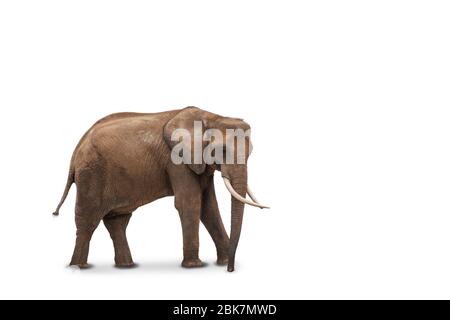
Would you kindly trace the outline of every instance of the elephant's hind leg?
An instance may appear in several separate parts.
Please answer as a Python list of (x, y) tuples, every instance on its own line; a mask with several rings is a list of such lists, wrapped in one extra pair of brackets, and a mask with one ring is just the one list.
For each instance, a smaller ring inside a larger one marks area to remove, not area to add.
[(103, 219), (104, 224), (109, 232), (114, 245), (115, 255), (115, 263), (117, 267), (124, 268), (135, 266), (134, 265), (129, 247), (126, 236), (126, 229), (132, 214), (130, 213), (128, 214), (124, 214), (116, 215), (110, 214), (106, 215)]
[(91, 212), (86, 212), (78, 210), (77, 209), (75, 217), (77, 230), (76, 235), (76, 242), (75, 247), (70, 264), (72, 266), (77, 266), (80, 268), (86, 268), (89, 266), (87, 262), (88, 258), (90, 241), (93, 233), (97, 227), (101, 219), (96, 215), (92, 215)]
[(88, 267), (88, 258), (90, 241), (93, 233), (106, 213), (110, 211), (102, 199), (102, 195), (104, 188), (104, 180), (100, 170), (88, 169), (80, 170), (75, 179), (77, 186), (77, 198), (75, 212), (75, 221), (77, 230), (76, 235), (76, 244), (70, 264), (82, 268)]

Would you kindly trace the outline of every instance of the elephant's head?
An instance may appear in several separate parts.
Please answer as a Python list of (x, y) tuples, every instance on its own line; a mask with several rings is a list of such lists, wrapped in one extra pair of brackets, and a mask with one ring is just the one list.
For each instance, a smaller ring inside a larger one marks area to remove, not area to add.
[[(243, 217), (244, 203), (261, 208), (268, 208), (259, 203), (249, 189), (247, 183), (247, 161), (251, 152), (250, 131), (250, 126), (241, 119), (224, 117), (193, 107), (189, 107), (182, 110), (165, 125), (164, 136), (166, 142), (171, 148), (173, 154), (182, 158), (182, 162), (198, 175), (204, 175), (208, 168), (220, 170), (227, 189), (231, 194), (231, 218), (230, 245), (228, 255), (228, 271), (233, 271), (236, 251), (240, 236)], [(179, 142), (180, 134), (182, 135), (182, 143)], [(252, 200), (246, 199), (247, 193)], [(187, 134), (191, 139), (184, 139)]]

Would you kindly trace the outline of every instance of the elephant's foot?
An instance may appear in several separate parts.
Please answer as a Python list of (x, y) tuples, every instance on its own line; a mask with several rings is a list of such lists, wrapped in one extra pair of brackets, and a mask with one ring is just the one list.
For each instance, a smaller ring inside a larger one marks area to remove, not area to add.
[(216, 262), (217, 265), (220, 266), (224, 266), (228, 264), (228, 258), (218, 258)]
[(227, 256), (223, 256), (219, 255), (217, 259), (216, 264), (220, 266), (223, 266), (228, 264), (228, 258)]
[(196, 259), (184, 259), (182, 263), (182, 267), (187, 268), (197, 268), (202, 267), (204, 266), (203, 262), (199, 259), (198, 258)]
[(135, 266), (131, 254), (129, 250), (126, 250), (123, 252), (120, 251), (116, 253), (115, 258), (115, 266), (118, 268), (131, 268)]
[(88, 269), (92, 267), (93, 266), (87, 263), (80, 263), (72, 262), (68, 265), (71, 267), (76, 267), (80, 269)]
[(126, 269), (133, 268), (137, 266), (134, 262), (129, 262), (117, 263), (116, 261), (115, 266), (117, 268), (122, 269)]
[(123, 269), (136, 267), (135, 266), (130, 251), (127, 246), (125, 250), (117, 250), (117, 248), (116, 247), (115, 262), (115, 266), (118, 268), (123, 268)]
[(224, 244), (226, 245), (216, 245), (217, 253), (217, 259), (216, 264), (220, 266), (222, 266), (227, 265), (228, 261), (228, 246), (229, 248), (228, 241)]

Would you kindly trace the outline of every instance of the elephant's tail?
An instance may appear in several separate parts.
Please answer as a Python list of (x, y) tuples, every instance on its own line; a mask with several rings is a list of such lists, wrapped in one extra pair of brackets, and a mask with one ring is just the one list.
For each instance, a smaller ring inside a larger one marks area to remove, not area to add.
[(59, 211), (65, 200), (68, 194), (71, 187), (71, 186), (74, 182), (75, 171), (72, 165), (72, 163), (70, 167), (70, 168), (66, 185), (63, 195), (54, 213), (53, 214), (54, 216), (58, 216), (59, 215)]

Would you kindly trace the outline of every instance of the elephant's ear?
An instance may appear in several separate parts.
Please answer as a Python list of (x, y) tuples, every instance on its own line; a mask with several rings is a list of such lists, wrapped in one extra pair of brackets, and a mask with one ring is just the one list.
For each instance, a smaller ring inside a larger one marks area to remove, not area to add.
[[(182, 154), (184, 163), (197, 174), (201, 174), (206, 170), (206, 165), (203, 160), (202, 152), (200, 150), (200, 155), (197, 155), (197, 159), (195, 159), (194, 149), (194, 141), (201, 141), (200, 145), (203, 151), (203, 133), (205, 129), (205, 114), (207, 112), (195, 107), (187, 107), (179, 112), (177, 115), (167, 122), (164, 128), (164, 139), (166, 143), (173, 152), (180, 152), (180, 151), (189, 153), (190, 159), (186, 154)], [(184, 136), (187, 134), (191, 135), (189, 139)], [(198, 130), (199, 126), (201, 124), (201, 131)], [(194, 130), (196, 124), (197, 126), (197, 130)], [(195, 133), (198, 136), (194, 136)]]

